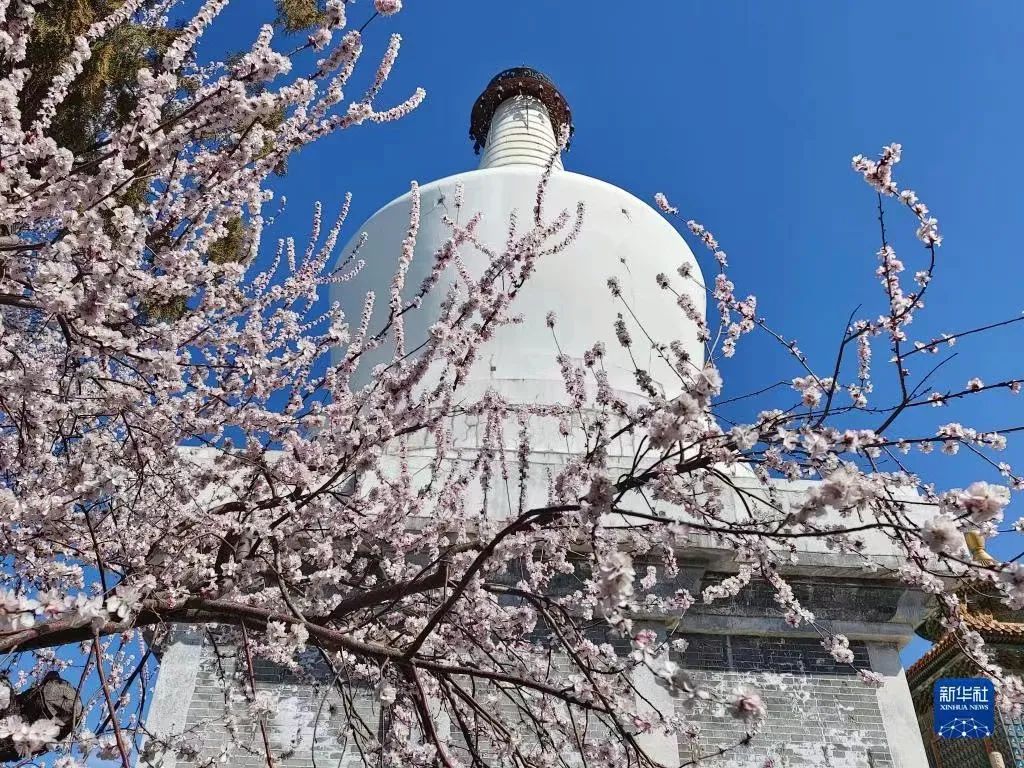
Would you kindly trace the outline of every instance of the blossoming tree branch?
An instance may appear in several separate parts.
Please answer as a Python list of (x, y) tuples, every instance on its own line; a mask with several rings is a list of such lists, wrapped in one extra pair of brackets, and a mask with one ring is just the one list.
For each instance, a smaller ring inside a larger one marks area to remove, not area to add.
[[(165, 30), (172, 1), (125, 0), (81, 35), (30, 111), (26, 52), (37, 30), (34, 2), (0, 0), (0, 508), (4, 515), (0, 642), (9, 675), (0, 693), (0, 759), (19, 760), (49, 752), (60, 768), (84, 765), (90, 753), (131, 765), (139, 752), (164, 749), (195, 758), (187, 736), (153, 734), (143, 716), (156, 648), (176, 626), (228, 632), (242, 660), (238, 675), (224, 673), (225, 698), (248, 701), (270, 767), (282, 758), (268, 739), (266, 720), (275, 703), (252, 674), (259, 658), (302, 672), (310, 653), (320, 658), (348, 716), (344, 739), (368, 765), (557, 765), (577, 754), (590, 766), (659, 765), (642, 746), (645, 733), (686, 734), (687, 718), (638, 700), (635, 675), (645, 668), (678, 698), (711, 699), (670, 658), (692, 605), (730, 599), (754, 581), (768, 583), (787, 623), (812, 628), (838, 663), (855, 664), (849, 641), (797, 600), (783, 573), (801, 539), (864, 558), (863, 536), (886, 535), (907, 557), (893, 577), (941, 598), (948, 627), (958, 629), (957, 590), (969, 583), (996, 590), (1013, 608), (1024, 606), (1024, 572), (1018, 564), (971, 558), (964, 535), (994, 538), (1019, 475), (994, 457), (1019, 424), (991, 433), (948, 422), (926, 433), (901, 433), (901, 415), (971, 397), (1018, 393), (1021, 381), (943, 383), (924, 357), (982, 329), (967, 327), (938, 338), (915, 339), (911, 331), (941, 257), (938, 224), (915, 193), (897, 185), (898, 144), (853, 162), (868, 184), (865, 212), (880, 219), (878, 310), (850, 321), (833, 360), (812, 361), (758, 316), (755, 299), (737, 296), (717, 240), (695, 221), (685, 225), (715, 258), (714, 317), (707, 322), (682, 287), (695, 279), (687, 268), (657, 279), (706, 346), (707, 363), (692, 361), (679, 342), (645, 326), (613, 277), (606, 300), (622, 307), (614, 328), (594, 328), (594, 344), (578, 358), (560, 350), (558, 317), (547, 315), (566, 395), (530, 405), (465, 389), (466, 375), (499, 328), (548, 309), (516, 301), (538, 263), (569, 249), (588, 212), (546, 206), (551, 164), (539, 182), (535, 206), (510, 223), (506, 242), (481, 242), (472, 199), (450, 201), (450, 237), (415, 283), (408, 280), (421, 216), (417, 187), (391, 285), (378, 294), (360, 287), (361, 251), (338, 249), (349, 201), (330, 219), (317, 205), (308, 242), (266, 240), (273, 217), (269, 177), (293, 153), (325, 136), (403, 118), (422, 102), (424, 91), (392, 97), (385, 87), (401, 42), (393, 35), (364, 92), (350, 82), (369, 36), (402, 7), (398, 0), (354, 4), (328, 0), (300, 46), (277, 46), (271, 25), (232, 63), (199, 62), (194, 48), (228, 0), (207, 0), (136, 76), (128, 119), (108, 122), (90, 147), (72, 152), (51, 130), (97, 45), (125, 24)], [(719, 365), (752, 333), (770, 334), (799, 368), (789, 408), (764, 410), (743, 424), (723, 427)], [(736, 553), (737, 573), (697, 594), (657, 590), (660, 576), (674, 574), (696, 534)], [(609, 343), (654, 354), (676, 377), (679, 394), (667, 400), (638, 362), (634, 377), (647, 398), (629, 403), (609, 386), (603, 360)], [(549, 478), (546, 503), (526, 503), (527, 456), (543, 423), (585, 446)], [(935, 488), (906, 467), (906, 453), (935, 448), (978, 463), (978, 480), (965, 488)], [(1004, 710), (1020, 710), (1024, 688), (989, 660), (979, 636), (961, 627), (958, 640), (980, 670), (994, 678)], [(795, 509), (733, 481), (739, 465), (765, 482), (778, 477), (820, 480)], [(751, 686), (717, 702), (735, 717), (736, 745), (756, 737), (766, 706)], [(452, 424), (471, 417), (483, 426), (483, 448), (460, 463)], [(326, 289), (340, 284), (364, 297), (357, 318), (321, 300)], [(921, 247), (901, 260), (886, 237), (887, 228), (915, 228)], [(628, 433), (638, 447), (627, 470), (610, 466), (606, 447)], [(508, 492), (511, 516), (495, 521), (473, 500)], [(354, 700), (371, 690), (386, 728), (359, 719)], [(593, 640), (595, 625), (624, 640), (629, 651)], [(650, 615), (673, 619), (667, 634), (639, 627)], [(880, 377), (895, 381), (895, 400), (875, 400)], [(730, 493), (751, 510), (738, 518), (723, 512)], [(427, 478), (409, 468), (415, 451), (429, 454)], [(233, 258), (213, 258), (230, 239), (237, 247)], [(425, 297), (437, 295), (437, 315), (425, 317)], [(566, 573), (578, 578), (570, 591), (555, 586)], [(655, 202), (670, 217), (679, 214), (661, 194)], [(225, 743), (237, 733), (225, 706)], [(486, 258), (483, 270), (469, 267), (469, 252)]]

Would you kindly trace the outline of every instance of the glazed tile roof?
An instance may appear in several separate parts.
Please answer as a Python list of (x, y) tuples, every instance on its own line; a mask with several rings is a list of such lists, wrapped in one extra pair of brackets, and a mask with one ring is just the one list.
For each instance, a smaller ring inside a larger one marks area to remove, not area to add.
[[(967, 613), (963, 617), (963, 621), (967, 628), (978, 632), (985, 640), (998, 641), (1016, 641), (1024, 643), (1024, 622), (1015, 622), (1003, 621), (986, 614)], [(957, 643), (953, 633), (948, 632), (906, 671), (908, 682), (913, 686), (913, 680), (923, 674), (936, 660), (945, 655), (947, 651), (956, 647)]]

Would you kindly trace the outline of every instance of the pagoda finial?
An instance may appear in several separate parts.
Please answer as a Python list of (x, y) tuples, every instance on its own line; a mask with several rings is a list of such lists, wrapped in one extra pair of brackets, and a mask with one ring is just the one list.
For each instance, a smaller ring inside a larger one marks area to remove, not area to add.
[(546, 112), (546, 120), (549, 124), (552, 139), (557, 143), (557, 138), (564, 130), (568, 130), (570, 139), (573, 132), (572, 116), (568, 103), (551, 79), (541, 72), (527, 65), (504, 70), (493, 78), (475, 102), (471, 114), (470, 137), (474, 142), (474, 149), (477, 154), (488, 145), (495, 116), (503, 117), (502, 105), (518, 97), (538, 111), (542, 109)]

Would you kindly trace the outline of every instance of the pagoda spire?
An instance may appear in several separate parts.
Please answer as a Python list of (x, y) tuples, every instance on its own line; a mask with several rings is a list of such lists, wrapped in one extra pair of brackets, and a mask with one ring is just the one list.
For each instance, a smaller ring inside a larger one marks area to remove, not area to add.
[(529, 67), (516, 67), (502, 72), (493, 78), (477, 100), (472, 111), (470, 134), (477, 152), (483, 151), (480, 169), (514, 165), (544, 167), (555, 154), (554, 168), (562, 169), (558, 138), (562, 131), (572, 132), (571, 112), (564, 97), (550, 79), (542, 73)]

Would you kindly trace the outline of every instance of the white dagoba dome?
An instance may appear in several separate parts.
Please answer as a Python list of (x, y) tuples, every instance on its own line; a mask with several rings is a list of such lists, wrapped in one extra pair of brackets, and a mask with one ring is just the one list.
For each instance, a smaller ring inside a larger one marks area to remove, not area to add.
[[(579, 237), (564, 251), (542, 257), (512, 310), (525, 316), (523, 324), (500, 328), (473, 374), (474, 383), (497, 388), (520, 402), (552, 402), (565, 397), (552, 333), (544, 321), (548, 311), (556, 312), (558, 342), (565, 353), (578, 361), (596, 340), (604, 341), (610, 384), (623, 394), (640, 395), (630, 354), (617, 343), (613, 324), (621, 312), (633, 337), (632, 356), (670, 397), (679, 391), (678, 377), (663, 364), (623, 303), (610, 294), (608, 279), (618, 279), (625, 302), (656, 341), (679, 339), (695, 365), (701, 366), (704, 352), (695, 327), (676, 304), (675, 295), (658, 287), (655, 278), (660, 272), (669, 276), (675, 289), (688, 295), (702, 315), (706, 304), (704, 282), (693, 254), (676, 229), (648, 204), (616, 186), (588, 176), (563, 170), (557, 156), (543, 208), (549, 220), (565, 209), (574, 217), (578, 202), (586, 206)], [(533, 69), (522, 67), (503, 71), (490, 82), (473, 107), (471, 134), (483, 154), (480, 168), (421, 185), (421, 226), (405, 292), (411, 295), (433, 263), (433, 256), (452, 234), (442, 217), (453, 212), (457, 186), (463, 187), (463, 219), (481, 213), (477, 240), (499, 252), (505, 248), (512, 211), (518, 212), (520, 235), (531, 225), (538, 185), (547, 161), (558, 151), (557, 132), (571, 129), (571, 114), (563, 96), (547, 77)], [(411, 195), (405, 194), (382, 207), (362, 227), (367, 239), (361, 253), (381, 302), (386, 301), (387, 285), (408, 227)], [(424, 304), (407, 329), (412, 347), (417, 335), (425, 334), (447, 285), (442, 285)], [(351, 284), (337, 285), (333, 299), (341, 302), (350, 316), (358, 317)], [(487, 258), (469, 245), (460, 251), (470, 268), (480, 271)], [(692, 275), (684, 280), (676, 271), (685, 264)]]
[[(702, 366), (705, 352), (694, 324), (686, 318), (673, 293), (659, 288), (656, 275), (668, 274), (676, 291), (686, 294), (703, 316), (706, 304), (704, 282), (694, 255), (676, 229), (653, 207), (612, 184), (563, 169), (557, 156), (543, 205), (547, 222), (566, 209), (574, 220), (578, 203), (585, 207), (580, 234), (565, 250), (541, 257), (511, 310), (525, 321), (500, 328), (480, 356), (462, 390), (467, 398), (475, 398), (492, 388), (514, 403), (556, 403), (568, 400), (556, 356), (559, 352), (545, 317), (550, 310), (558, 316), (555, 331), (560, 349), (578, 364), (597, 340), (605, 344), (604, 366), (611, 386), (628, 402), (646, 397), (636, 381), (636, 365), (646, 370), (667, 398), (680, 392), (680, 378), (660, 358), (630, 312), (659, 343), (678, 339), (695, 367)], [(499, 253), (505, 249), (512, 213), (517, 212), (519, 236), (530, 228), (540, 179), (550, 158), (558, 152), (557, 134), (572, 130), (571, 114), (564, 98), (547, 77), (529, 67), (503, 71), (490, 82), (473, 107), (470, 134), (483, 158), (479, 168), (421, 185), (421, 223), (404, 295), (411, 296), (434, 263), (434, 256), (452, 234), (443, 217), (454, 215), (458, 187), (464, 191), (460, 224), (479, 213), (481, 217), (475, 232), (479, 242)], [(409, 226), (410, 195), (406, 193), (378, 210), (361, 228), (366, 239), (359, 256), (368, 263), (359, 283), (368, 278), (377, 294), (378, 312), (386, 312), (387, 289)], [(424, 301), (421, 309), (406, 316), (407, 347), (412, 350), (426, 335), (448, 286), (458, 279), (453, 268), (450, 280), (444, 280)], [(549, 423), (534, 432), (534, 450), (565, 454), (577, 450)], [(337, 285), (332, 296), (355, 322), (359, 317), (363, 295), (350, 284)], [(470, 244), (459, 251), (469, 269), (479, 276), (489, 259)], [(616, 341), (615, 321), (621, 312), (633, 340), (630, 351)], [(461, 445), (471, 449), (477, 438), (474, 426), (452, 425)], [(632, 438), (624, 438), (619, 446), (609, 448), (609, 455), (632, 456)], [(613, 297), (607, 284), (614, 277), (621, 287), (622, 300)], [(571, 224), (549, 244), (563, 240)], [(679, 267), (689, 268), (689, 278), (679, 276)]]

